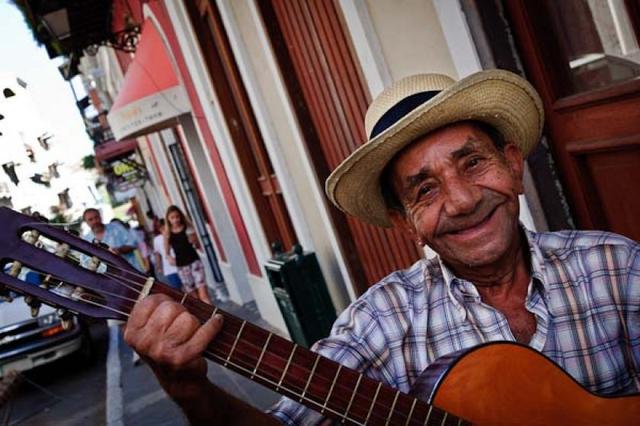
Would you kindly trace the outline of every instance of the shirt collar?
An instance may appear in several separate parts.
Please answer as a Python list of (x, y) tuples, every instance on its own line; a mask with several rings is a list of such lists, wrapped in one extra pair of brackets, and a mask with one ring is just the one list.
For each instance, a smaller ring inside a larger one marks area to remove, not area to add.
[[(520, 224), (520, 226), (529, 247), (531, 266), (531, 275), (532, 281), (540, 283), (545, 291), (549, 289), (545, 279), (545, 262), (544, 257), (535, 237), (536, 233), (527, 229), (524, 225)], [(450, 295), (453, 296), (452, 289), (456, 283), (459, 284), (467, 281), (456, 277), (450, 267), (449, 269), (438, 254), (437, 256), (444, 282)]]

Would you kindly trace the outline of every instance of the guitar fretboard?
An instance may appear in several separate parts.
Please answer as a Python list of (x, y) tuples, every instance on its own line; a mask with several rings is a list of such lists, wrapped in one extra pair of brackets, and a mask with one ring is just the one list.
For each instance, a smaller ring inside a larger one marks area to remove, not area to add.
[(224, 315), (224, 328), (204, 355), (213, 361), (300, 403), (330, 418), (346, 424), (387, 425), (464, 425), (462, 420), (418, 399), (375, 381), (357, 372), (217, 308), (216, 308), (160, 285), (153, 288), (151, 292), (167, 294), (183, 304), (186, 308), (203, 322), (217, 313)]

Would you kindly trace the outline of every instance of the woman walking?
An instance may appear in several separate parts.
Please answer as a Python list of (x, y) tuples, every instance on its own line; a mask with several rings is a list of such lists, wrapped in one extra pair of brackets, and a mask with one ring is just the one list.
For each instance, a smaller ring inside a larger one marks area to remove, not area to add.
[[(199, 244), (195, 231), (187, 217), (183, 213), (177, 206), (173, 205), (167, 209), (166, 216), (166, 225), (164, 243), (164, 251), (169, 261), (177, 266), (178, 270), (178, 274), (182, 283), (183, 291), (193, 297), (195, 297), (206, 303), (212, 304), (207, 290), (204, 266), (196, 250)], [(172, 248), (175, 256), (170, 253)]]

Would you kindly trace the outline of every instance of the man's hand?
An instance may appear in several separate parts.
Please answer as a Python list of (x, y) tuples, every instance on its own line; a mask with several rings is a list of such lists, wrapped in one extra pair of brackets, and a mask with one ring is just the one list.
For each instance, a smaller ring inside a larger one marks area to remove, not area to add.
[(171, 397), (179, 401), (193, 397), (209, 384), (206, 377), (207, 365), (202, 355), (207, 346), (222, 328), (222, 317), (217, 315), (202, 324), (180, 304), (165, 295), (151, 295), (142, 300), (135, 306), (127, 323), (124, 334), (125, 341), (150, 365), (163, 387)]
[(164, 389), (181, 407), (193, 426), (206, 425), (243, 426), (248, 424), (257, 425), (279, 425), (277, 420), (243, 401), (228, 394), (211, 383), (206, 377), (207, 365), (203, 355), (205, 349), (222, 329), (222, 317), (217, 315), (202, 324), (181, 305), (165, 295), (152, 295), (145, 298), (134, 307), (125, 329), (125, 340), (150, 365)]

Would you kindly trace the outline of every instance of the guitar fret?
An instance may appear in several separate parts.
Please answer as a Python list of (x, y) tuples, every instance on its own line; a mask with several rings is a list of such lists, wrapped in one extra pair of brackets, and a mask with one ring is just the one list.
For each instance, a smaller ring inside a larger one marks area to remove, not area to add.
[(430, 418), (431, 412), (432, 414), (433, 405), (431, 405), (430, 404), (429, 409), (427, 413), (427, 416), (423, 424), (425, 426), (427, 426)]
[(273, 333), (269, 333), (268, 337), (264, 345), (263, 346), (262, 350), (256, 365), (252, 372), (251, 377), (252, 380), (254, 378), (259, 366), (261, 363), (269, 343), (273, 335)]
[(188, 293), (185, 292), (183, 295), (182, 300), (181, 298), (180, 304), (183, 305), (185, 300), (186, 300), (186, 298), (188, 294)]
[(310, 384), (312, 378), (314, 374), (320, 358), (320, 354), (316, 354), (316, 358), (311, 371), (308, 378), (303, 391), (300, 397), (299, 402), (301, 402), (305, 397), (305, 395)]
[(355, 386), (350, 399), (347, 407), (343, 416), (341, 423), (343, 423), (344, 424), (348, 416), (351, 407), (358, 389), (363, 376), (361, 375), (363, 374), (359, 374), (358, 379)]
[(294, 344), (293, 348), (289, 357), (286, 364), (285, 369), (284, 369), (276, 388), (276, 392), (279, 391), (281, 385), (290, 366), (293, 357), (296, 350), (298, 346), (297, 344)]
[(241, 334), (247, 322), (248, 321), (244, 320), (236, 336), (235, 340), (229, 353), (225, 361), (224, 366), (226, 367), (234, 351), (239, 340)]
[(393, 402), (389, 411), (385, 425), (389, 425), (389, 423), (394, 412), (395, 407), (400, 393), (399, 390), (397, 390)]
[(217, 308), (216, 306), (212, 313), (210, 317), (211, 318), (213, 318), (216, 314), (218, 310), (218, 306)]
[(411, 408), (404, 426), (408, 426), (410, 422), (417, 402), (417, 400), (418, 399), (414, 398)]
[[(248, 374), (250, 370), (243, 366), (230, 361), (230, 365), (234, 366), (238, 371)], [(212, 360), (218, 359), (221, 363), (224, 358), (212, 352), (205, 351), (205, 354), (210, 356)], [(260, 376), (258, 373), (258, 377), (262, 379), (266, 382), (270, 384), (275, 386), (275, 381), (273, 381), (266, 376)], [(327, 411), (332, 413), (337, 416), (335, 417), (342, 416), (342, 414), (328, 406)], [(320, 408), (320, 403), (309, 399), (308, 401), (309, 405), (313, 405)], [(295, 395), (296, 391), (292, 389), (284, 387), (282, 388), (288, 391)], [(360, 423), (353, 419), (348, 419), (358, 425), (364, 426), (364, 423)]]
[(457, 424), (458, 426), (462, 426), (462, 418), (459, 418)]
[(441, 426), (444, 426), (448, 415), (449, 414), (445, 412), (444, 415), (443, 420), (442, 418)]
[(365, 420), (364, 424), (367, 424), (371, 415), (377, 399), (379, 392), (383, 383), (379, 382), (373, 399), (370, 407)]
[(323, 406), (320, 412), (322, 415), (326, 409), (329, 400), (331, 396), (335, 386), (338, 377), (341, 370), (342, 366), (343, 365), (339, 364), (335, 375), (329, 391), (325, 399), (324, 405)]

